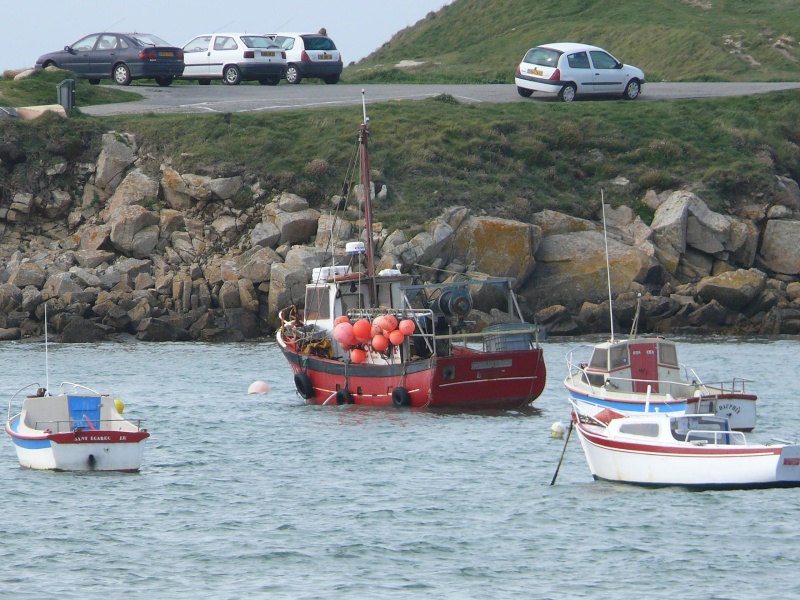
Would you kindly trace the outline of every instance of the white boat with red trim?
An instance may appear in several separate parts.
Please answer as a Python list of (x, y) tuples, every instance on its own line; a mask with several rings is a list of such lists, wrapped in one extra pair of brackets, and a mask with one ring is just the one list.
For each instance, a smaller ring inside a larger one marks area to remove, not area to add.
[(633, 337), (626, 339), (610, 340), (588, 347), (591, 353), (587, 362), (577, 362), (575, 355), (585, 357), (587, 346), (580, 346), (571, 350), (567, 355), (568, 374), (564, 382), (572, 400), (583, 412), (591, 414), (609, 408), (626, 415), (633, 415), (648, 412), (666, 412), (674, 415), (687, 414), (714, 414), (729, 419), (732, 429), (739, 431), (752, 431), (756, 424), (756, 408), (757, 396), (746, 392), (745, 385), (749, 380), (734, 376), (729, 382), (705, 383), (695, 372), (679, 362), (676, 342), (659, 337)]
[[(371, 187), (368, 151), (369, 124), (364, 107), (364, 120), (360, 127), (357, 148), (360, 161), (366, 241), (346, 243), (346, 264), (323, 266), (313, 269), (311, 282), (306, 285), (303, 309), (291, 304), (279, 312), (278, 343), (292, 370), (298, 393), (310, 404), (353, 404), (377, 407), (385, 406), (467, 410), (516, 409), (529, 405), (542, 393), (547, 375), (542, 351), (538, 341), (538, 327), (524, 322), (509, 279), (463, 278), (442, 283), (414, 285), (411, 276), (391, 267), (375, 274)], [(478, 289), (489, 289), (509, 321), (471, 332), (468, 316)]]
[(738, 489), (800, 486), (800, 445), (784, 442), (777, 442), (765, 445), (748, 443), (743, 432), (733, 431), (727, 419), (714, 415), (676, 415), (664, 413), (650, 413), (626, 417), (607, 408), (593, 416), (581, 412), (573, 402), (572, 418), (591, 472), (594, 479), (655, 487), (676, 486), (700, 489)]
[[(119, 399), (113, 400), (109, 396), (74, 383), (63, 382), (57, 395), (49, 395), (45, 388), (33, 383), (18, 392), (10, 399), (6, 432), (13, 440), (20, 465), (25, 468), (64, 471), (110, 471), (137, 472), (141, 466), (145, 441), (150, 435), (141, 425), (141, 420), (129, 421), (120, 416), (125, 406)], [(24, 396), (20, 412), (12, 413), (15, 401), (25, 390), (36, 388), (35, 394)]]

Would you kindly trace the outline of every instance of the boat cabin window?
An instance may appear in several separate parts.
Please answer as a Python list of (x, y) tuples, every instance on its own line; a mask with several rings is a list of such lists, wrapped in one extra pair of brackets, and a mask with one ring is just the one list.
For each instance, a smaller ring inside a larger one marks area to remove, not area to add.
[(674, 367), (678, 367), (676, 346), (674, 344), (664, 343), (658, 343), (659, 359), (659, 363)]
[(620, 433), (654, 438), (659, 436), (659, 423), (622, 423), (619, 429)]
[(589, 363), (589, 368), (604, 370), (608, 370), (607, 361), (607, 352), (605, 348), (597, 349), (594, 350)]
[(610, 347), (609, 351), (610, 365), (611, 370), (628, 366), (629, 361), (628, 354), (628, 344), (620, 344), (615, 346)]
[(329, 288), (325, 286), (315, 286), (313, 287), (308, 287), (306, 291), (305, 312), (305, 316), (306, 320), (330, 319), (330, 311)]
[(674, 438), (680, 441), (704, 441), (710, 443), (724, 444), (729, 443), (728, 436), (722, 434), (717, 432), (730, 432), (727, 420), (723, 418), (712, 416), (684, 416), (672, 419), (671, 431)]

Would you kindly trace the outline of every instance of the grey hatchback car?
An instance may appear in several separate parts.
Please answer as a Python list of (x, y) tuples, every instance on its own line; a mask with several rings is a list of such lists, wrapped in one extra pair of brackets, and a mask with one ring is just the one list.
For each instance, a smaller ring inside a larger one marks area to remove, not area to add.
[(99, 84), (102, 79), (112, 78), (118, 85), (127, 86), (132, 80), (143, 79), (154, 79), (159, 86), (167, 86), (184, 73), (184, 55), (182, 49), (171, 45), (162, 39), (150, 34), (101, 32), (88, 35), (61, 50), (40, 56), (35, 64), (36, 68), (45, 68), (52, 66), (74, 72), (78, 77), (89, 80), (90, 84)]

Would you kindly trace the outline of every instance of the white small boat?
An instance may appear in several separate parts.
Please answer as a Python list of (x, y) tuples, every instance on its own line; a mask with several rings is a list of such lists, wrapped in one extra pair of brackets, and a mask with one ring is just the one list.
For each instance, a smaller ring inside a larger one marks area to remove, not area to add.
[(141, 466), (145, 440), (151, 435), (141, 427), (141, 420), (129, 421), (120, 416), (124, 406), (120, 401), (80, 385), (67, 382), (61, 384), (58, 395), (49, 395), (46, 389), (36, 384), (37, 389), (35, 394), (24, 397), (20, 412), (13, 414), (14, 399), (35, 385), (28, 386), (15, 394), (10, 400), (6, 430), (13, 440), (20, 465), (25, 468), (64, 471), (110, 471), (137, 472)]
[[(585, 346), (574, 348), (567, 355), (568, 374), (564, 382), (572, 400), (582, 412), (590, 414), (608, 408), (627, 416), (649, 412), (666, 412), (674, 415), (687, 414), (714, 414), (729, 419), (732, 429), (739, 431), (752, 431), (756, 425), (757, 416), (756, 411), (757, 396), (747, 393), (745, 387), (749, 380), (734, 376), (729, 382), (705, 383), (694, 371), (679, 363), (676, 342), (659, 337), (633, 337), (607, 341), (589, 347), (591, 354), (580, 352)], [(584, 362), (577, 362), (576, 355), (589, 358)]]
[(732, 430), (727, 419), (714, 415), (673, 415), (666, 413), (650, 413), (633, 416), (624, 416), (607, 409), (593, 416), (580, 412), (574, 402), (572, 417), (593, 479), (655, 487), (674, 486), (702, 489), (738, 489), (800, 486), (800, 445), (781, 442), (765, 445), (747, 443), (744, 433)]

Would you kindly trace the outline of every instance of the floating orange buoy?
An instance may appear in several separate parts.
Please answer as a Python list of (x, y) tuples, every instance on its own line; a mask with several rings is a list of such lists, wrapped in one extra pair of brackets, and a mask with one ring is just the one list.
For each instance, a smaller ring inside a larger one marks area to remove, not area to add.
[(357, 321), (353, 325), (353, 332), (356, 338), (360, 342), (368, 342), (371, 338), (371, 329), (372, 329), (370, 321), (366, 319), (362, 319)]
[(405, 336), (412, 335), (415, 329), (415, 322), (410, 319), (406, 319), (399, 322), (398, 328)]
[(386, 315), (383, 317), (382, 326), (383, 330), (389, 332), (396, 330), (398, 326), (398, 321), (396, 317), (392, 315)]
[(354, 327), (348, 322), (342, 322), (335, 326), (334, 331), (334, 339), (341, 344), (351, 345), (355, 343), (356, 339), (354, 332)]
[(366, 352), (359, 348), (355, 348), (350, 351), (350, 357), (352, 362), (356, 364), (361, 364), (366, 360), (367, 356)]
[(385, 352), (389, 345), (389, 340), (381, 334), (374, 336), (372, 340), (372, 346), (375, 351), (380, 352)]
[(341, 323), (350, 323), (350, 318), (346, 315), (341, 315), (334, 320), (334, 324), (335, 326), (340, 324)]
[(389, 335), (389, 340), (393, 345), (397, 346), (401, 345), (404, 341), (405, 337), (403, 333), (396, 329), (391, 331)]

